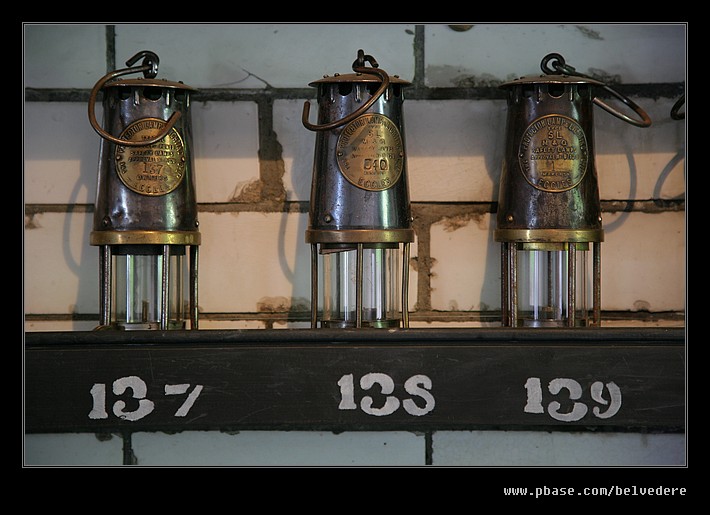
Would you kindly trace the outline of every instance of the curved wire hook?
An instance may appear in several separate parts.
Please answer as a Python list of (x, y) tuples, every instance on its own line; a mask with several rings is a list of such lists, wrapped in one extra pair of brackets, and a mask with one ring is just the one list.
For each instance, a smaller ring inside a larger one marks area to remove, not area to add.
[(681, 120), (685, 118), (685, 113), (680, 113), (680, 108), (684, 105), (685, 101), (685, 94), (683, 94), (676, 102), (672, 107), (670, 115), (672, 119), (677, 120)]
[[(383, 81), (374, 94), (359, 108), (350, 114), (340, 119), (322, 125), (312, 124), (308, 121), (310, 110), (310, 101), (305, 101), (302, 116), (302, 123), (308, 129), (314, 131), (321, 131), (330, 130), (346, 124), (360, 116), (376, 102), (379, 98), (389, 87), (390, 81), (389, 75), (385, 71), (378, 68), (378, 64), (372, 56), (366, 56), (362, 50), (358, 50), (358, 57), (352, 66), (354, 72), (366, 74), (375, 74)], [(364, 60), (368, 60), (372, 65), (372, 67), (364, 67)]]
[[(597, 97), (593, 98), (594, 103), (611, 114), (628, 123), (643, 128), (651, 126), (652, 122), (647, 113), (639, 106), (627, 97), (605, 84), (601, 84), (603, 88), (632, 109), (637, 114), (642, 118), (640, 120), (634, 119), (620, 112)], [(544, 73), (549, 74), (561, 73), (572, 76), (577, 76), (595, 80), (593, 77), (577, 72), (575, 68), (567, 64), (563, 56), (557, 53), (550, 53), (541, 60), (541, 68)], [(549, 67), (550, 61), (558, 62)]]
[[(95, 104), (98, 93), (107, 82), (117, 77), (131, 73), (143, 72), (145, 78), (153, 78), (157, 75), (159, 60), (158, 56), (154, 53), (149, 51), (141, 51), (126, 62), (127, 68), (120, 69), (109, 73), (100, 79), (94, 86), (91, 92), (88, 107), (88, 114), (89, 120), (93, 128), (101, 137), (118, 145), (130, 147), (148, 146), (161, 140), (168, 134), (180, 117), (182, 113), (175, 111), (167, 122), (163, 130), (156, 136), (147, 140), (136, 141), (124, 140), (114, 137), (103, 130), (97, 121), (95, 115)], [(142, 65), (135, 67), (130, 67), (142, 57), (144, 58)]]

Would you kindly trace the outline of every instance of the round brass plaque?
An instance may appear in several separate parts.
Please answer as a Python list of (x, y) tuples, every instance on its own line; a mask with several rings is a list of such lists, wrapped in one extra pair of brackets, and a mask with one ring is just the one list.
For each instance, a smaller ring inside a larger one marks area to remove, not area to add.
[(582, 128), (575, 120), (561, 115), (548, 115), (537, 119), (529, 125), (522, 137), (519, 150), (519, 160), (522, 172), (528, 182), (537, 189), (550, 192), (558, 192), (570, 190), (578, 185), (586, 173), (588, 162), (588, 149), (586, 137)]
[[(172, 128), (168, 134), (159, 141), (148, 146), (129, 147), (116, 145), (115, 156), (117, 173), (122, 182), (131, 190), (142, 195), (153, 196), (165, 195), (178, 187), (184, 177), (186, 164), (185, 151), (183, 141), (176, 129)], [(163, 120), (152, 118), (145, 118), (132, 123), (123, 131), (120, 137), (130, 141), (138, 141), (153, 138), (162, 132), (166, 124)]]
[(337, 161), (341, 172), (350, 183), (362, 189), (370, 191), (381, 191), (392, 187), (399, 179), (403, 170), (404, 156), (402, 138), (396, 125), (386, 116), (379, 114), (366, 114), (357, 118), (345, 126), (338, 138), (337, 147)]

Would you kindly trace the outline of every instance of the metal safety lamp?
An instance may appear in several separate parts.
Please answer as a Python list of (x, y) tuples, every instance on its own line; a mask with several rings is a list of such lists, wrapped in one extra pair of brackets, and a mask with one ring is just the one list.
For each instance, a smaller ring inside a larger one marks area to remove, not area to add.
[[(640, 127), (649, 127), (652, 121), (639, 106), (601, 82), (577, 72), (558, 54), (549, 54), (541, 61), (543, 75), (523, 77), (500, 85), (506, 90), (508, 106), (505, 151), (500, 182), (495, 240), (501, 242), (501, 297), (502, 325), (515, 327), (596, 326), (601, 325), (601, 244), (604, 239), (594, 148), (593, 109), (594, 103), (622, 120)], [(631, 119), (595, 96), (601, 87), (636, 112), (642, 120)]]
[(360, 50), (352, 66), (353, 73), (325, 77), (308, 85), (317, 87), (318, 119), (316, 125), (309, 122), (310, 102), (304, 104), (302, 123), (308, 129), (316, 132), (316, 136), (309, 219), (305, 240), (311, 244), (311, 324), (313, 328), (378, 328), (408, 327), (408, 273), (409, 247), (414, 238), (408, 188), (403, 112), (403, 88), (411, 84), (382, 70), (374, 58)]
[[(88, 111), (90, 124), (101, 137), (96, 202), (90, 244), (100, 248), (100, 324), (96, 329), (147, 330), (197, 329), (198, 247), (200, 243), (191, 148), (190, 95), (194, 89), (182, 83), (157, 78), (159, 59), (155, 53), (143, 50), (126, 63), (128, 67), (108, 73), (96, 83), (91, 92)], [(103, 127), (96, 121), (95, 102), (99, 91), (103, 96)], [(142, 72), (143, 78), (121, 79), (117, 77)]]

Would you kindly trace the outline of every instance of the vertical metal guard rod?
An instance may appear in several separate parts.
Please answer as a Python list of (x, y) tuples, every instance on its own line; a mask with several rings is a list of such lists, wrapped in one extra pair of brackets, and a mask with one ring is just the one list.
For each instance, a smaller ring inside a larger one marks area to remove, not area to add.
[(199, 245), (190, 245), (190, 286), (191, 328), (196, 330), (199, 328), (198, 315), (198, 261)]
[(508, 244), (506, 241), (501, 244), (500, 264), (501, 276), (501, 319), (503, 327), (509, 325), (508, 303), (509, 301), (508, 292)]
[(518, 319), (517, 269), (517, 243), (511, 242), (509, 245), (509, 263), (510, 283), (511, 309), (509, 315), (512, 328), (513, 327), (517, 327)]
[(312, 243), (311, 246), (311, 328), (317, 328), (317, 317), (318, 295), (318, 276), (317, 253), (317, 243)]
[(162, 263), (161, 292), (161, 303), (160, 326), (161, 330), (167, 330), (168, 326), (168, 307), (169, 267), (169, 250), (170, 246), (168, 244), (164, 244), (162, 254), (163, 259)]
[(362, 292), (363, 270), (363, 244), (358, 242), (356, 253), (356, 328), (362, 328)]
[(568, 327), (575, 327), (576, 302), (576, 244), (571, 241), (568, 245), (568, 298), (567, 302), (568, 306)]
[(593, 242), (593, 315), (594, 325), (599, 326), (601, 325), (601, 242)]
[(402, 277), (402, 320), (403, 328), (409, 328), (408, 298), (409, 268), (408, 266), (410, 253), (410, 243), (406, 242), (404, 245), (403, 268)]
[(110, 318), (112, 309), (111, 304), (111, 277), (112, 273), (111, 252), (109, 245), (103, 245), (100, 249), (100, 271), (101, 269), (100, 282), (101, 310), (100, 317), (100, 326), (110, 326)]

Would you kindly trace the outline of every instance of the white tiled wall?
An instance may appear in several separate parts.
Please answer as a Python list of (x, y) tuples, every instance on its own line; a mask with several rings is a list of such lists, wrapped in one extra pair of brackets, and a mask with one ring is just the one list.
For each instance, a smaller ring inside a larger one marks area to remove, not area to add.
[(561, 466), (571, 467), (636, 466), (685, 466), (685, 435), (674, 434), (647, 435), (635, 433), (608, 433), (598, 434), (573, 432), (499, 431), (454, 431), (435, 434), (433, 452), (436, 465), (457, 466), (528, 466), (532, 467)]
[[(425, 435), (405, 432), (348, 432), (337, 434), (313, 431), (244, 431), (234, 434), (212, 431), (187, 431), (175, 434), (155, 433), (134, 433), (131, 438), (131, 456), (125, 459), (135, 466), (287, 466), (361, 466), (416, 467), (427, 464)], [(431, 458), (433, 466), (454, 467), (614, 467), (670, 467), (686, 465), (686, 437), (681, 434), (606, 433), (515, 431), (441, 431), (432, 435)], [(27, 466), (118, 466), (124, 463), (124, 442), (120, 435), (101, 436), (90, 434), (33, 434), (24, 436), (24, 461)]]
[[(115, 68), (106, 63), (107, 26), (90, 24), (24, 26), (24, 86), (29, 88), (89, 90), (108, 70), (123, 67), (127, 59), (142, 49), (154, 50), (160, 57), (160, 76), (199, 88), (257, 89), (304, 88), (325, 74), (348, 73), (359, 48), (374, 56), (382, 68), (411, 82), (415, 77), (414, 24), (335, 24), (115, 25)], [(90, 127), (84, 102), (24, 102), (23, 125), (24, 144), (23, 198), (39, 212), (25, 217), (23, 238), (24, 312), (35, 316), (24, 324), (27, 331), (91, 330), (96, 323), (82, 319), (71, 321), (52, 316), (98, 313), (98, 249), (87, 244), (93, 218), (89, 209), (40, 209), (41, 205), (86, 206), (95, 201), (99, 138)], [(541, 58), (549, 52), (559, 52), (582, 73), (601, 73), (627, 84), (684, 83), (686, 79), (686, 29), (685, 25), (571, 24), (487, 24), (456, 32), (445, 25), (423, 25), (424, 85), (431, 88), (479, 87), (538, 72)], [(304, 240), (306, 212), (258, 212), (246, 210), (224, 212), (209, 210), (200, 213), (200, 311), (207, 313), (257, 313), (273, 306), (309, 306), (309, 249)], [(504, 99), (405, 100), (406, 143), (411, 200), (418, 203), (495, 202), (503, 153), (506, 105)], [(290, 464), (421, 465), (424, 461), (424, 437), (408, 433), (348, 434), (251, 432), (233, 436), (219, 433), (135, 434), (131, 443), (139, 464), (217, 463), (224, 464), (273, 464), (282, 459)], [(604, 213), (602, 310), (684, 312), (686, 296), (686, 220), (684, 211)], [(595, 108), (596, 161), (602, 201), (683, 199), (686, 187), (685, 159), (686, 125), (668, 116), (676, 98), (633, 98), (650, 114), (654, 126), (641, 130)], [(581, 436), (508, 433), (455, 432), (434, 434), (434, 465), (508, 464), (531, 465), (583, 462), (607, 448), (615, 464), (681, 463), (685, 460), (683, 437), (659, 435)], [(434, 220), (430, 227), (431, 308), (439, 312), (499, 309), (499, 250), (492, 238), (495, 214)], [(259, 180), (259, 107), (252, 101), (193, 102), (192, 116), (198, 204), (209, 205), (234, 201), (245, 186)], [(305, 98), (276, 98), (273, 103), (273, 129), (283, 150), (283, 185), (287, 201), (309, 200), (315, 136), (300, 124)], [(92, 435), (29, 435), (24, 443), (26, 464), (121, 464), (121, 437), (100, 441)], [(201, 328), (261, 328), (260, 321), (201, 320)], [(417, 272), (411, 269), (410, 308), (417, 302)], [(536, 453), (524, 451), (526, 443), (535, 442)], [(503, 454), (491, 451), (493, 445), (509, 450)]]
[(427, 86), (445, 86), (454, 84), (463, 77), (470, 81), (471, 75), (483, 83), (492, 79), (503, 80), (540, 73), (540, 60), (549, 53), (561, 53), (569, 65), (584, 73), (594, 70), (610, 76), (618, 75), (625, 83), (660, 83), (684, 80), (686, 60), (677, 53), (684, 45), (684, 30), (678, 25), (612, 23), (600, 24), (509, 24), (478, 24), (466, 31), (452, 31), (445, 25), (433, 25), (427, 28), (426, 62)]

